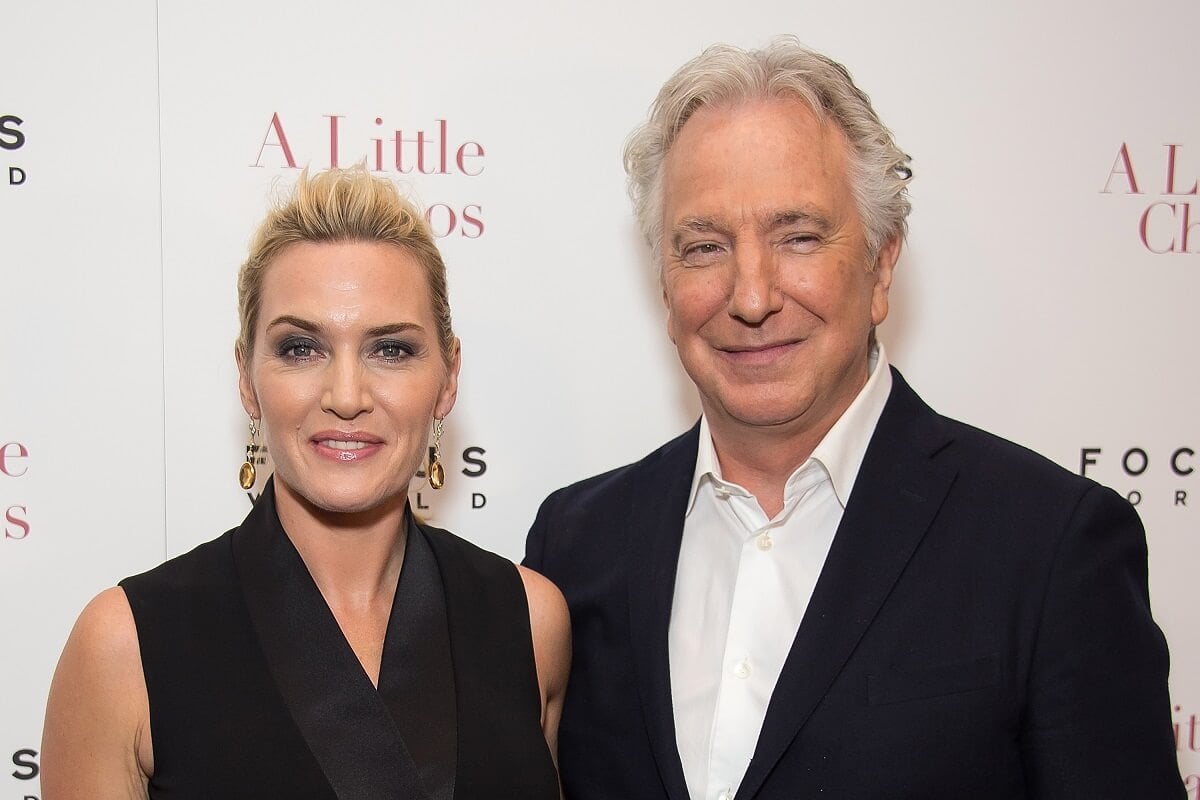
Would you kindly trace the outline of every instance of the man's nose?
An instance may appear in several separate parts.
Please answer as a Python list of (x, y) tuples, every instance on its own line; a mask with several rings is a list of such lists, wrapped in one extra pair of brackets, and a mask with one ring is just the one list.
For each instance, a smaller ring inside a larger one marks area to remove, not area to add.
[(733, 264), (732, 286), (730, 290), (729, 314), (748, 324), (757, 325), (782, 308), (783, 298), (779, 283), (779, 265), (774, 252), (768, 247), (758, 244), (739, 244), (735, 249)]

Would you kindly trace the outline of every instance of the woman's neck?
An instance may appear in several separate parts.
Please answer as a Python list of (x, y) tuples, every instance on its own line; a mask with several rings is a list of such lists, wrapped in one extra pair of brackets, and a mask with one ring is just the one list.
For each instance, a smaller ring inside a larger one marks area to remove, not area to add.
[(284, 530), (298, 551), (314, 581), (331, 607), (365, 608), (385, 601), (390, 608), (403, 559), (407, 532), (406, 520), (407, 498), (402, 496), (392, 503), (362, 512), (348, 513), (331, 512), (315, 506), (276, 480), (276, 509)]

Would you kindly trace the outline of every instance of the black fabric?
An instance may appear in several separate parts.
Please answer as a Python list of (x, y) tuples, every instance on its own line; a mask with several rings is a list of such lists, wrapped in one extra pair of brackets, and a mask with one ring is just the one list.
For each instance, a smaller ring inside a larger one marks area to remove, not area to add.
[(417, 525), (411, 524), (401, 576), (385, 640), (378, 691), (396, 723), (404, 746), (418, 772), (422, 789), (434, 800), (450, 800), (454, 795), (457, 742), (457, 714), (453, 665), (444, 591), (436, 560), (425, 534)]
[[(390, 616), (380, 675), (380, 691), (374, 689), (295, 549), (266, 503), (260, 503), (244, 536), (234, 538), (233, 551), (241, 585), (258, 639), (286, 706), (338, 797), (344, 800), (431, 800), (397, 723), (410, 717), (423, 724), (454, 718), (453, 684), (444, 601), (429, 602), (443, 594), (437, 566), (420, 530), (410, 525), (404, 560)], [(403, 675), (409, 665), (396, 657), (396, 648), (411, 650), (422, 639), (430, 662), (421, 678), (431, 686), (409, 698), (400, 697), (395, 687), (415, 677)], [(431, 764), (444, 766), (439, 772), (453, 776), (454, 740), (442, 738), (443, 751), (429, 753)], [(420, 733), (420, 723), (411, 727)]]
[(122, 581), (137, 627), (150, 705), (154, 774), (150, 784), (150, 798), (407, 798), (558, 797), (557, 778), (540, 727), (540, 704), (524, 590), (514, 565), (438, 529), (413, 523), (385, 643), (378, 692), (370, 683), (278, 521), (270, 485), (242, 526), (151, 571)]

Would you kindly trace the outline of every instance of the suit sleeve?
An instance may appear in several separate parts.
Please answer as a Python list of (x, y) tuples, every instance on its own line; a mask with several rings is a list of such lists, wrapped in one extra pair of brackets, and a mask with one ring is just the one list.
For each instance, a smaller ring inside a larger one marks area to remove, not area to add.
[(1026, 713), (1022, 728), (1022, 751), (1031, 799), (1048, 800), (1075, 798), (1126, 800), (1184, 800), (1186, 793), (1181, 779), (1171, 732), (1167, 645), (1150, 612), (1144, 530), (1134, 508), (1111, 491), (1095, 485), (1082, 496), (1056, 553), (1043, 606), (1029, 681)]
[(525, 555), (522, 561), (523, 565), (545, 575), (545, 553), (547, 533), (549, 526), (550, 509), (555, 495), (551, 495), (542, 504), (527, 536), (526, 543)]

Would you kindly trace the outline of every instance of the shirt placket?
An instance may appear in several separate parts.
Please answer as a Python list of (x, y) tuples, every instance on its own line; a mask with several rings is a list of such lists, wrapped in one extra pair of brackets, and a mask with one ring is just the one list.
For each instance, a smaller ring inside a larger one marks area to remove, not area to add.
[(790, 518), (801, 502), (827, 478), (823, 467), (810, 461), (789, 485), (783, 509), (769, 522), (754, 498), (725, 486), (718, 486), (717, 495), (744, 536), (740, 551), (712, 732), (706, 797), (715, 800), (732, 800), (748, 765), (760, 732), (764, 713), (774, 687), (775, 671), (764, 670), (756, 660), (756, 644), (768, 637), (786, 636), (790, 642), (794, 632), (777, 631), (778, 622), (771, 610), (772, 592), (763, 593), (763, 587), (779, 585), (780, 578), (773, 562), (774, 539), (771, 533)]

